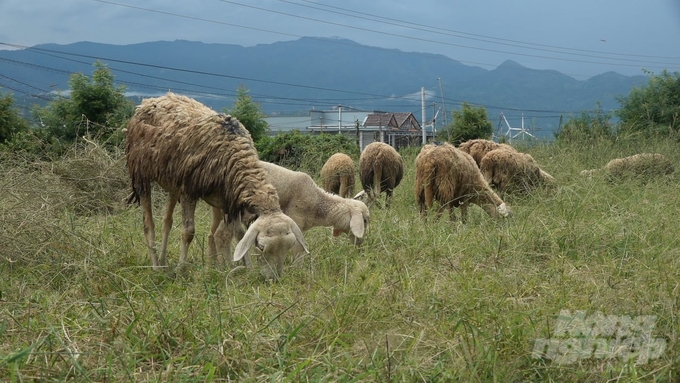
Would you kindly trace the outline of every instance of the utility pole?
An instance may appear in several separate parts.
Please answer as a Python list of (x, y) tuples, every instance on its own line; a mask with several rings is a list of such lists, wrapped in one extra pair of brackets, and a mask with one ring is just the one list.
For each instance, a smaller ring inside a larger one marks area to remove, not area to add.
[(438, 112), (436, 108), (436, 102), (433, 102), (433, 110), (432, 129), (432, 136), (433, 142), (436, 138), (436, 117), (437, 119)]
[(425, 96), (425, 88), (421, 86), (421, 106), (422, 110), (421, 119), (422, 123), (421, 127), (422, 131), (422, 145), (424, 145), (427, 143), (426, 126), (426, 117)]
[(342, 121), (342, 105), (338, 105), (339, 116), (338, 125), (338, 133), (341, 133)]
[(359, 128), (360, 124), (358, 119), (355, 120), (356, 139), (356, 144), (360, 149), (360, 132)]
[(438, 78), (439, 86), (442, 100), (442, 104), (444, 115), (444, 125), (448, 127), (447, 114), (444, 99), (443, 89), (441, 81), (441, 78)]

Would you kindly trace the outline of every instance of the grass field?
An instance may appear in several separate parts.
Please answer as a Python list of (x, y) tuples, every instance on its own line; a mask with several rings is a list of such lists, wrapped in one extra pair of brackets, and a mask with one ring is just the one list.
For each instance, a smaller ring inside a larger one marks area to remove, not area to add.
[[(122, 204), (129, 190), (123, 157), (88, 145), (52, 162), (38, 162), (5, 154), (0, 157), (0, 380), (9, 382), (74, 380), (79, 381), (405, 382), (671, 382), (680, 381), (678, 337), (679, 324), (680, 247), (678, 175), (645, 183), (634, 180), (613, 184), (600, 179), (583, 180), (578, 171), (603, 165), (610, 159), (647, 151), (668, 154), (680, 172), (680, 153), (677, 142), (663, 140), (626, 143), (590, 142), (571, 146), (541, 145), (526, 149), (559, 182), (559, 188), (508, 201), (514, 216), (497, 222), (472, 206), (468, 223), (420, 219), (413, 194), (415, 150), (403, 152), (407, 170), (390, 209), (372, 209), (370, 231), (362, 249), (356, 249), (343, 237), (333, 238), (329, 228), (315, 228), (305, 234), (311, 253), (299, 266), (287, 265), (285, 276), (277, 283), (265, 283), (257, 271), (214, 269), (206, 260), (209, 209), (202, 203), (197, 214), (197, 236), (190, 249), (192, 263), (186, 275), (151, 271), (142, 229), (140, 208)], [(587, 340), (588, 334), (560, 330), (558, 314), (582, 312), (589, 318), (621, 318), (616, 331), (596, 337), (600, 344), (624, 345), (605, 355), (564, 346)], [(625, 320), (649, 316), (654, 330), (643, 334), (638, 328), (621, 329)], [(634, 352), (653, 339), (666, 346), (646, 361)], [(177, 263), (180, 238), (178, 215), (169, 246), (171, 267)], [(552, 351), (551, 357), (536, 357), (535, 342), (548, 339), (563, 347)], [(159, 227), (164, 198), (157, 192), (155, 213)]]

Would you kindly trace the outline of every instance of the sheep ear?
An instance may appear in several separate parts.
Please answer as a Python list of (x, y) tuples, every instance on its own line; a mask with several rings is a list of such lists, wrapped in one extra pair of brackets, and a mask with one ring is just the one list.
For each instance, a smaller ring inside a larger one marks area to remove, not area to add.
[[(254, 245), (258, 235), (260, 231), (259, 228), (259, 222), (254, 222), (248, 229), (241, 240), (238, 243), (234, 251), (233, 260), (234, 262), (242, 259), (248, 252), (250, 248)], [(240, 225), (240, 221), (238, 224)]]
[(300, 244), (303, 248), (306, 254), (310, 253), (308, 249), (302, 232), (296, 223), (291, 219), (291, 227), (296, 239)]
[(361, 212), (353, 212), (350, 222), (350, 227), (354, 236), (358, 238), (363, 238), (365, 230), (363, 218)]

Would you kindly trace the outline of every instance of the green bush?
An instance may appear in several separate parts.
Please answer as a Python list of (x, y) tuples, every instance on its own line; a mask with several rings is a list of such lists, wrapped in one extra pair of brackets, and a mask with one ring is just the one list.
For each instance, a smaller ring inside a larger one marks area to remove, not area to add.
[(616, 137), (616, 130), (611, 121), (612, 113), (604, 113), (598, 105), (595, 113), (582, 112), (579, 117), (570, 117), (562, 127), (555, 133), (555, 137), (558, 142), (584, 142), (594, 140), (610, 140)]
[(260, 159), (269, 162), (275, 163), (288, 168), (303, 171), (312, 174), (318, 173), (328, 157), (337, 152), (342, 152), (357, 160), (359, 155), (359, 149), (353, 140), (346, 135), (324, 134), (315, 135), (309, 134), (302, 134), (298, 129), (294, 131), (272, 137), (264, 137), (256, 143)]

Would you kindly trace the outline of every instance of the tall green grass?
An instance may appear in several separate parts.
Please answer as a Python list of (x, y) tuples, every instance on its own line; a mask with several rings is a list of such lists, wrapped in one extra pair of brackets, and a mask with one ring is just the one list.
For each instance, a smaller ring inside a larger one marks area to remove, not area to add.
[[(513, 214), (508, 220), (495, 221), (473, 206), (467, 223), (420, 219), (414, 198), (415, 150), (403, 152), (407, 170), (390, 209), (373, 209), (368, 237), (359, 250), (343, 237), (333, 238), (329, 229), (315, 228), (305, 234), (311, 253), (298, 266), (287, 265), (281, 282), (268, 284), (255, 271), (234, 271), (210, 267), (206, 254), (210, 215), (205, 203), (197, 210), (197, 236), (190, 249), (192, 265), (184, 276), (151, 271), (141, 226), (141, 210), (122, 202), (128, 190), (123, 156), (86, 146), (54, 163), (39, 163), (5, 155), (0, 164), (0, 381), (18, 382), (38, 380), (113, 381), (376, 382), (587, 382), (678, 381), (678, 293), (680, 286), (679, 196), (677, 175), (644, 184), (631, 180), (615, 185), (599, 179), (581, 179), (579, 170), (603, 166), (610, 159), (644, 151), (665, 153), (680, 168), (680, 153), (675, 142), (659, 140), (642, 142), (592, 142), (568, 146), (545, 145), (525, 148), (558, 182), (560, 187), (509, 200)], [(569, 365), (532, 357), (535, 339), (551, 337), (559, 310), (577, 310), (608, 315), (656, 315), (655, 337), (666, 340), (666, 349), (662, 356), (640, 365), (626, 360), (585, 358)], [(171, 267), (175, 265), (179, 250), (179, 218), (169, 245)], [(154, 212), (160, 227), (164, 199), (157, 192)]]

